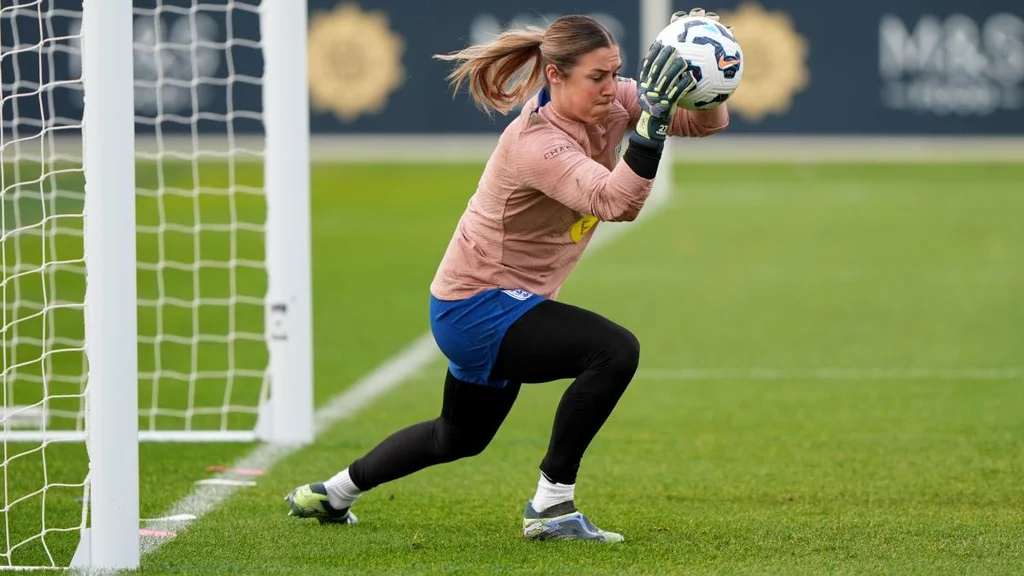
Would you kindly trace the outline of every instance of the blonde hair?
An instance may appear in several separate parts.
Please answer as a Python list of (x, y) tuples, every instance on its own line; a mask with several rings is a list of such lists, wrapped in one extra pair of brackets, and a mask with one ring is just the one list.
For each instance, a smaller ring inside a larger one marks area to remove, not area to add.
[(446, 77), (456, 94), (464, 82), (468, 82), (470, 94), (478, 106), (489, 114), (493, 110), (505, 114), (524, 103), (546, 83), (545, 69), (548, 64), (553, 64), (561, 75), (569, 75), (582, 55), (597, 49), (617, 45), (613, 35), (593, 18), (581, 15), (561, 16), (551, 23), (546, 30), (534, 27), (505, 31), (489, 43), (473, 45), (458, 51), (433, 57), (441, 60), (462, 62)]

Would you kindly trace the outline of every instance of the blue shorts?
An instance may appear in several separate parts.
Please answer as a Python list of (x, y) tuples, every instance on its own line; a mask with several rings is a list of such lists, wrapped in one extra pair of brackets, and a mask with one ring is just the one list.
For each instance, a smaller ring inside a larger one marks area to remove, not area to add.
[(502, 388), (507, 384), (507, 380), (491, 379), (490, 374), (496, 361), (501, 343), (509, 327), (528, 311), (547, 299), (541, 296), (521, 290), (491, 289), (462, 300), (450, 301), (440, 300), (430, 295), (430, 325), (436, 343), (449, 361), (449, 369), (454, 376), (466, 382)]

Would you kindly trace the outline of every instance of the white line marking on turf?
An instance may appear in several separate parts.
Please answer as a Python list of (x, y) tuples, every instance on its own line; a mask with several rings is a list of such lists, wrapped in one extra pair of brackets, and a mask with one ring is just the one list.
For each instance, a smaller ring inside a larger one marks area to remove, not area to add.
[[(375, 400), (426, 369), (429, 364), (442, 357), (429, 331), (406, 346), (403, 350), (331, 400), (314, 413), (316, 437), (338, 422), (350, 417)], [(190, 524), (216, 508), (242, 487), (238, 485), (204, 482), (190, 494), (172, 505), (162, 516), (177, 518), (173, 522), (154, 520), (144, 522), (143, 530), (161, 532), (172, 528), (180, 534)], [(230, 468), (269, 470), (277, 463), (298, 450), (300, 446), (278, 446), (262, 444), (233, 464)], [(585, 254), (589, 254), (632, 228), (625, 223), (617, 223), (612, 226), (604, 223), (596, 229), (602, 231), (593, 237)], [(653, 193), (638, 217), (636, 223), (647, 219), (666, 205), (670, 195), (667, 190)], [(143, 535), (140, 539), (140, 552), (144, 556), (160, 548), (167, 540)], [(216, 474), (213, 479), (232, 479), (230, 473)], [(184, 515), (193, 516), (192, 520), (181, 519)]]
[(252, 487), (257, 485), (256, 481), (246, 480), (240, 480), (225, 478), (212, 478), (208, 479), (204, 479), (196, 481), (195, 484), (200, 485), (212, 485), (227, 486), (248, 487)]
[[(413, 342), (400, 352), (349, 388), (335, 397), (315, 413), (316, 431), (318, 436), (335, 423), (352, 415), (381, 395), (392, 389), (433, 362), (439, 355), (432, 337), (429, 333)], [(159, 531), (173, 529), (180, 533), (190, 524), (217, 507), (244, 486), (233, 483), (228, 484), (204, 482), (189, 495), (175, 503), (162, 516), (166, 518), (177, 518), (172, 522), (165, 520), (146, 521), (142, 529)], [(262, 444), (234, 464), (232, 468), (267, 470), (296, 451), (299, 446), (278, 446)], [(143, 555), (151, 553), (161, 547), (167, 540), (143, 535), (140, 539), (140, 550)], [(230, 474), (222, 473), (215, 476), (213, 480), (232, 480)], [(192, 520), (183, 520), (185, 515), (191, 516)]]
[(149, 522), (183, 522), (195, 520), (195, 516), (188, 514), (180, 514), (182, 515), (172, 516), (161, 518), (149, 519), (145, 519), (142, 521)]
[(975, 380), (1000, 381), (1024, 379), (1024, 368), (958, 368), (940, 369), (918, 368), (816, 368), (806, 369), (738, 368), (711, 369), (691, 368), (665, 369), (650, 368), (640, 369), (637, 374), (636, 379), (668, 381), (712, 380), (761, 381), (801, 380), (834, 381), (879, 381), (892, 380), (915, 381), (940, 380)]

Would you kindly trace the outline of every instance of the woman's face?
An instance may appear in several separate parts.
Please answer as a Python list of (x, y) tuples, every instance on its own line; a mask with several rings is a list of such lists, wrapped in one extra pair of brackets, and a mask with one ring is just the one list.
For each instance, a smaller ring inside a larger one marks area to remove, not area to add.
[(565, 75), (560, 74), (555, 65), (549, 64), (545, 71), (550, 88), (551, 100), (560, 113), (570, 118), (584, 123), (593, 124), (602, 122), (611, 110), (615, 99), (617, 75), (621, 67), (621, 62), (618, 45), (596, 49), (581, 56), (574, 68)]

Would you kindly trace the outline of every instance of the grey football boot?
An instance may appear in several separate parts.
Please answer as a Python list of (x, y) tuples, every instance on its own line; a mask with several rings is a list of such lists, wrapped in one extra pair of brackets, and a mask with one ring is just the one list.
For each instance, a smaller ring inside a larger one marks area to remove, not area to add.
[(599, 529), (580, 512), (576, 509), (573, 501), (569, 501), (552, 506), (540, 513), (534, 510), (531, 501), (526, 504), (523, 520), (523, 538), (534, 540), (588, 540), (615, 543), (624, 541), (623, 535)]

